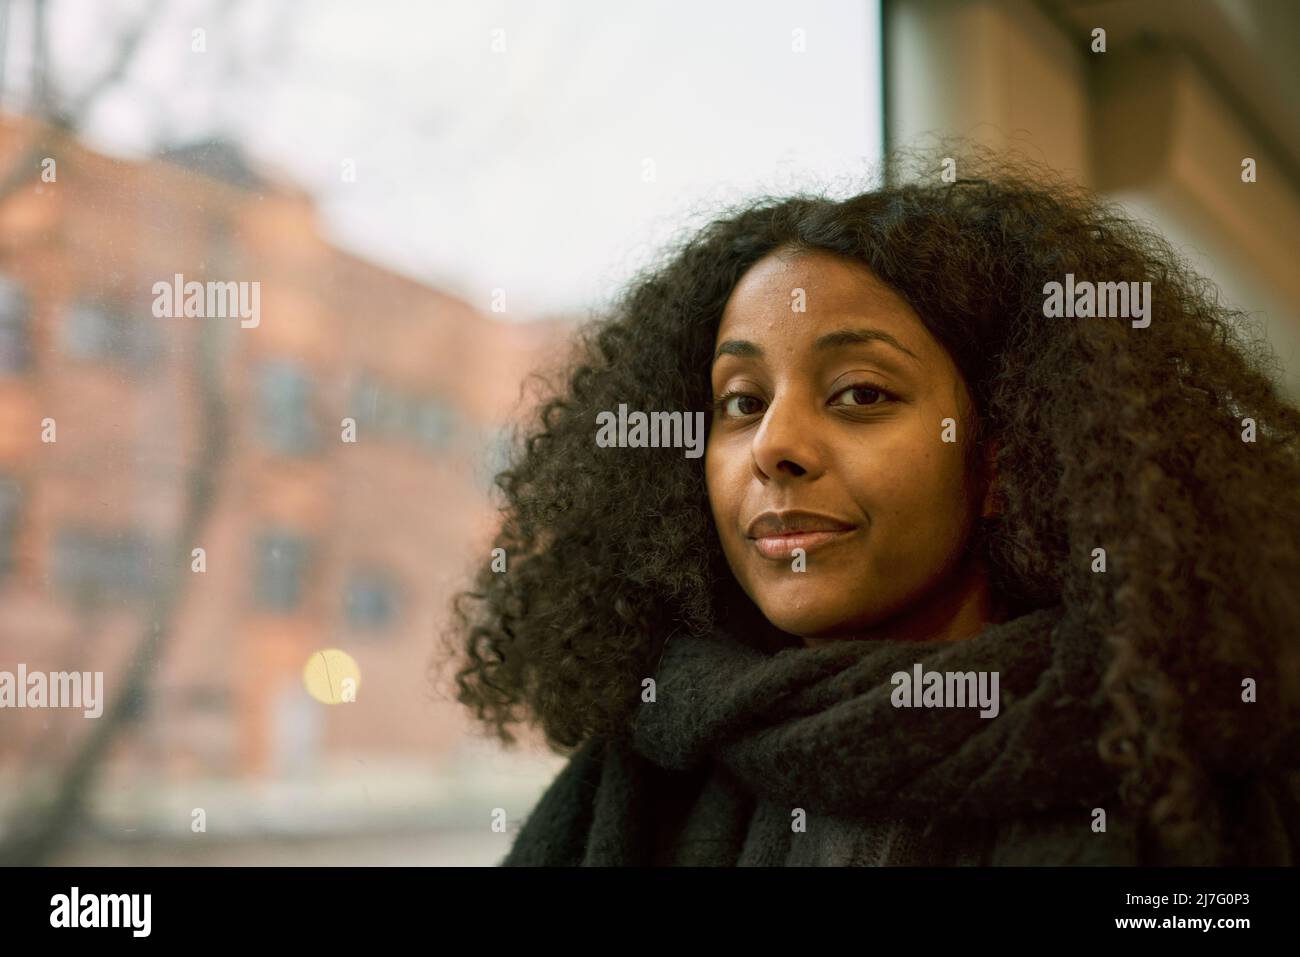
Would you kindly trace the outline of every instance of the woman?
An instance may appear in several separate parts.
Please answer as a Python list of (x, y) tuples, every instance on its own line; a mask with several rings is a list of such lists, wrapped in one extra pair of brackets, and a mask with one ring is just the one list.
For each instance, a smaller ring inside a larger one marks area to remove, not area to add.
[[(1274, 389), (1267, 350), (1246, 344), (1208, 283), (1187, 270), (1161, 238), (1083, 192), (1005, 167), (950, 184), (932, 173), (841, 201), (811, 196), (758, 200), (709, 225), (632, 284), (611, 314), (584, 330), (576, 363), (497, 482), (506, 502), (494, 560), (457, 601), (458, 697), (507, 744), (516, 721), (531, 721), (569, 762), (525, 820), (503, 865), (1082, 864), (1294, 864), (1300, 861), (1300, 632), (1300, 412)], [(686, 449), (695, 412), (708, 412), (705, 455)]]

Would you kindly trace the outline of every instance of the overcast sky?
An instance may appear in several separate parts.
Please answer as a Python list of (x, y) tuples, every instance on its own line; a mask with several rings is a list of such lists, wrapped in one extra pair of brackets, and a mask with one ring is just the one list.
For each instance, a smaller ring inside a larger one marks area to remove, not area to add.
[[(355, 252), (458, 293), (485, 309), (494, 288), (504, 288), (513, 317), (583, 309), (604, 301), (665, 239), (704, 220), (710, 210), (760, 190), (825, 187), (838, 194), (862, 188), (881, 151), (878, 0), (704, 0), (665, 2), (332, 2), (176, 0), (163, 5), (120, 88), (99, 99), (84, 134), (99, 149), (129, 156), (149, 151), (161, 142), (221, 133), (239, 139), (254, 158), (282, 170), (317, 196), (326, 234)], [(74, 93), (102, 71), (121, 26), (151, 8), (144, 3), (53, 0), (50, 18), (55, 76)], [(28, 3), (14, 0), (9, 21), (6, 95), (21, 96), (27, 70)], [(343, 182), (342, 161), (355, 162), (356, 182)], [(204, 29), (205, 52), (192, 51), (194, 29)]]

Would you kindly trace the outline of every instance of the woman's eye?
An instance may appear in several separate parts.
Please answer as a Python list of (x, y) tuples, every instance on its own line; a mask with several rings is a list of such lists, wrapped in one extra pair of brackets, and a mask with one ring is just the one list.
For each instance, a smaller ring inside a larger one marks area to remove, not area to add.
[(726, 414), (734, 416), (744, 416), (754, 414), (761, 410), (762, 402), (754, 396), (743, 394), (735, 394), (725, 398), (723, 403)]
[(883, 400), (888, 398), (888, 394), (883, 390), (864, 385), (857, 385), (846, 388), (835, 395), (849, 397), (850, 401), (835, 404), (866, 406), (878, 404)]

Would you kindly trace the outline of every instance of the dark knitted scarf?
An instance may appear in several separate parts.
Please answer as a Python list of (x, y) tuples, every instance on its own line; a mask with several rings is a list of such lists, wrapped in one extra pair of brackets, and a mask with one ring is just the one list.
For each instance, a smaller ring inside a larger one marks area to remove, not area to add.
[[(1056, 608), (1035, 611), (956, 642), (850, 641), (764, 653), (724, 632), (709, 638), (673, 637), (666, 645), (656, 676), (655, 701), (642, 703), (628, 740), (587, 742), (532, 812), (504, 864), (643, 864), (652, 861), (658, 820), (674, 799), (672, 790), (711, 768), (722, 768), (757, 799), (778, 807), (843, 818), (1008, 821), (1059, 808), (1086, 822), (1088, 808), (1118, 808), (1116, 773), (1103, 765), (1096, 743), (1109, 709), (1100, 688), (1106, 661), (1101, 638), (1069, 625)], [(980, 707), (896, 707), (894, 673), (912, 673), (919, 663), (925, 672), (998, 672), (999, 709), (996, 717), (981, 717)]]

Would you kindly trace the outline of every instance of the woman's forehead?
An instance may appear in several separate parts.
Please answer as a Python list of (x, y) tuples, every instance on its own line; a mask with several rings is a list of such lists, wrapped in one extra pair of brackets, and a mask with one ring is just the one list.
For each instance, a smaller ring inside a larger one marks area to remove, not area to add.
[(718, 347), (732, 340), (753, 343), (761, 352), (766, 347), (821, 349), (880, 341), (918, 360), (937, 345), (908, 303), (864, 266), (828, 253), (812, 252), (773, 254), (759, 261), (740, 279), (727, 302), (715, 337)]

